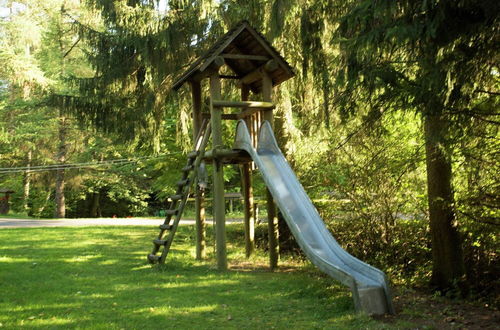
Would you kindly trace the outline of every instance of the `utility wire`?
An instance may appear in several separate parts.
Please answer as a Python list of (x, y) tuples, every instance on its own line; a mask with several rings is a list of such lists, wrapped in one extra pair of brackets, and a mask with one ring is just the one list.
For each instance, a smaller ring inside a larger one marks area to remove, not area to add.
[(0, 168), (0, 174), (14, 173), (23, 172), (32, 172), (51, 171), (65, 169), (77, 169), (94, 167), (99, 166), (122, 165), (133, 163), (137, 162), (141, 160), (145, 160), (163, 158), (168, 156), (177, 154), (181, 154), (183, 152), (175, 152), (156, 156), (151, 156), (139, 157), (131, 159), (117, 159), (107, 160), (95, 162), (77, 163), (61, 164), (45, 165), (37, 166), (12, 167), (8, 168)]
[(96, 162), (76, 163), (56, 164), (46, 165), (34, 166), (14, 167), (0, 168), (0, 171), (19, 170), (28, 170), (45, 169), (65, 167), (88, 166), (106, 164), (111, 163), (130, 162), (133, 160), (129, 159), (118, 159), (114, 160), (108, 160)]
[(46, 169), (45, 168), (57, 167), (76, 166), (84, 166), (89, 165), (110, 163), (123, 162), (131, 162), (139, 160), (144, 159), (160, 158), (172, 154), (164, 154), (157, 156), (148, 156), (132, 158), (115, 159), (105, 160), (94, 162), (71, 163), (61, 164), (52, 164), (46, 165), (34, 166), (14, 167), (0, 168), (0, 171), (13, 169), (18, 170), (28, 170), (40, 168)]

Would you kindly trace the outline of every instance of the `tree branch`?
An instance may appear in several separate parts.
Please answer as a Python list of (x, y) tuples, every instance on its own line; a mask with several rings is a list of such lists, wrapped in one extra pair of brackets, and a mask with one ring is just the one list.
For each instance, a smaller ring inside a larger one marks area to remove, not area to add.
[(480, 223), (492, 225), (496, 226), (500, 226), (500, 223), (494, 221), (496, 220), (497, 221), (500, 219), (496, 217), (480, 218), (478, 218), (467, 212), (462, 211), (458, 210), (458, 212), (475, 221)]
[(75, 43), (71, 46), (69, 50), (63, 55), (63, 59), (64, 58), (68, 55), (69, 55), (69, 54), (79, 42), (81, 40), (80, 36), (79, 36)]
[(484, 93), (492, 95), (500, 95), (500, 92), (495, 92), (484, 90), (478, 89), (473, 92), (478, 93)]

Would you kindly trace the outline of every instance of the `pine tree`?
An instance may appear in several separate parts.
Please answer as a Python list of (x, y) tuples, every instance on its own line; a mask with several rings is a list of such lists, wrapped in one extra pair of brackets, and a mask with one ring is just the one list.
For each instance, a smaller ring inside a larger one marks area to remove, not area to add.
[[(79, 120), (105, 132), (116, 132), (126, 140), (139, 140), (144, 145), (158, 152), (159, 146), (159, 139), (165, 127), (164, 118), (176, 116), (179, 111), (178, 97), (170, 94), (173, 78), (196, 56), (195, 51), (200, 52), (210, 44), (210, 39), (204, 34), (210, 21), (209, 12), (211, 1), (168, 1), (169, 10), (165, 12), (158, 10), (157, 1), (104, 1), (94, 0), (87, 2), (91, 11), (95, 12), (94, 18), (85, 20), (67, 14), (74, 21), (74, 27), (82, 41), (90, 51), (87, 58), (94, 72), (90, 78), (74, 78), (79, 90), (78, 95), (70, 94), (62, 94), (54, 100), (76, 115)], [(216, 24), (212, 23), (212, 28), (216, 28)]]
[(464, 282), (465, 273), (461, 245), (456, 223), (452, 168), (453, 144), (450, 139), (456, 124), (464, 123), (481, 114), (482, 110), (474, 104), (482, 90), (486, 90), (495, 84), (495, 64), (491, 59), (497, 56), (499, 5), (497, 1), (362, 1), (351, 5), (342, 18), (338, 31), (344, 68), (337, 76), (337, 80), (344, 88), (346, 109), (351, 109), (353, 102), (349, 95), (356, 92), (365, 97), (354, 102), (370, 105), (373, 112), (382, 112), (391, 109), (412, 110), (422, 115), (426, 148), (429, 212), (432, 240), (433, 262), (432, 284), (439, 290), (449, 290)]

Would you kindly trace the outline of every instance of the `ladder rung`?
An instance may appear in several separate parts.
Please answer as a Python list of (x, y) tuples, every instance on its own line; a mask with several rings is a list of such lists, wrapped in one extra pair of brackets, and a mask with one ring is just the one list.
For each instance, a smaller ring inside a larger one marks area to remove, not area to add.
[(189, 165), (185, 166), (183, 169), (182, 167), (182, 172), (187, 172), (191, 171), (194, 167), (193, 165)]
[(170, 196), (170, 200), (174, 201), (178, 201), (178, 200), (182, 199), (183, 195), (179, 195), (181, 194), (177, 195), (174, 195)]
[(174, 209), (170, 210), (166, 210), (165, 213), (167, 215), (175, 215), (179, 212), (178, 211), (177, 209)]
[(162, 256), (151, 254), (150, 253), (147, 257), (149, 262), (152, 263), (158, 262), (161, 257)]
[(188, 153), (187, 157), (190, 158), (195, 158), (197, 155), (198, 157), (199, 151), (192, 151)]
[(158, 227), (162, 230), (170, 230), (174, 227), (171, 225), (167, 224), (163, 224)]
[(183, 186), (187, 185), (189, 183), (189, 179), (183, 179), (185, 180), (181, 180), (176, 183), (176, 185), (180, 187)]
[(156, 245), (165, 245), (167, 241), (166, 240), (156, 239), (152, 241), (154, 242), (153, 243)]

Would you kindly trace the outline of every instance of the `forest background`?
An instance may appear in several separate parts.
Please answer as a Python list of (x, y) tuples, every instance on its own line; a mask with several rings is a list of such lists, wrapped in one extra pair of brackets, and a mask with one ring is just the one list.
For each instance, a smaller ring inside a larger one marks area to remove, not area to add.
[[(468, 295), (498, 302), (499, 150), (498, 118), (499, 86), (499, 5), (497, 1), (455, 1), (243, 0), (112, 1), (98, 0), (2, 0), (0, 4), (0, 188), (13, 189), (12, 211), (36, 217), (139, 216), (157, 213), (165, 196), (171, 193), (191, 143), (190, 98), (188, 89), (172, 93), (171, 86), (176, 77), (220, 36), (244, 18), (263, 34), (294, 68), (297, 76), (276, 88), (275, 130), (282, 150), (334, 235), (349, 252), (386, 271), (394, 282), (415, 285), (431, 283), (432, 288), (451, 295)], [(238, 168), (225, 169), (226, 184), (230, 191), (240, 191)], [(227, 84), (222, 87), (225, 98), (237, 97), (237, 90)], [(227, 146), (231, 145), (235, 123), (226, 123)], [(282, 235), (282, 252), (294, 250), (286, 235)], [(263, 195), (263, 182), (256, 181), (256, 195)]]

